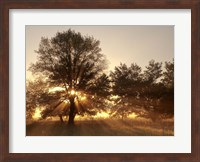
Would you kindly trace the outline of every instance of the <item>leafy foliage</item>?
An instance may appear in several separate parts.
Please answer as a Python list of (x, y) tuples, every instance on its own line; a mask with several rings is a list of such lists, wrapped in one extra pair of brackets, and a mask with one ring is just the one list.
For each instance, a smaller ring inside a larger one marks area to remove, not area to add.
[(116, 94), (123, 95), (127, 94), (136, 96), (138, 94), (137, 90), (141, 87), (140, 86), (142, 80), (141, 69), (138, 65), (133, 63), (130, 67), (126, 67), (128, 66), (125, 64), (119, 63), (121, 64), (117, 67), (115, 67), (115, 69), (110, 75), (112, 79), (113, 85), (113, 93)]
[(107, 66), (106, 65), (106, 60), (104, 55), (100, 53), (101, 49), (99, 46), (100, 42), (92, 37), (88, 36), (82, 36), (81, 34), (71, 30), (60, 33), (59, 31), (56, 36), (50, 39), (42, 37), (38, 50), (36, 51), (38, 55), (38, 59), (36, 63), (32, 65), (30, 69), (34, 72), (40, 72), (48, 76), (49, 80), (56, 85), (63, 85), (66, 89), (70, 89), (74, 88), (77, 90), (82, 90), (87, 91), (87, 90), (99, 76)]
[(156, 81), (162, 76), (162, 71), (161, 66), (162, 68), (162, 63), (156, 62), (154, 60), (150, 60), (152, 61), (149, 61), (149, 65), (147, 67), (146, 65), (146, 70), (144, 72), (144, 80), (147, 82), (152, 84), (157, 82)]
[(170, 117), (173, 116), (174, 110), (174, 77), (173, 79), (174, 73), (174, 63), (168, 62), (165, 63), (165, 72), (162, 71), (162, 63), (156, 62), (152, 59), (142, 74), (141, 66), (140, 68), (137, 64), (133, 64), (129, 67), (125, 64), (121, 64), (117, 67), (115, 69), (111, 74), (113, 86), (112, 85), (113, 93), (120, 96), (115, 103), (117, 103), (112, 110), (111, 116), (118, 116), (123, 118), (128, 116), (129, 114), (134, 113), (141, 117), (150, 118), (154, 121), (160, 118)]
[(163, 77), (162, 81), (163, 83), (167, 88), (172, 89), (174, 88), (174, 61), (172, 62), (165, 62), (165, 70), (167, 70), (163, 72), (164, 79)]

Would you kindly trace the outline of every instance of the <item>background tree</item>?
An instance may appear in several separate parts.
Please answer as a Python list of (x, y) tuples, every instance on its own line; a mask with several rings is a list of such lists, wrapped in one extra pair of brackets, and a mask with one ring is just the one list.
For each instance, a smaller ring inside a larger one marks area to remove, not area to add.
[(43, 102), (44, 103), (48, 100), (47, 98), (48, 88), (47, 84), (43, 83), (45, 82), (40, 79), (38, 79), (34, 81), (27, 81), (26, 86), (26, 118), (27, 120), (32, 119), (34, 113), (37, 107), (39, 107), (43, 106)]
[(173, 76), (174, 74), (173, 63), (169, 62), (165, 62), (165, 69), (163, 73), (162, 67), (162, 63), (156, 62), (152, 59), (142, 74), (142, 68), (135, 64), (131, 64), (130, 68), (125, 64), (121, 64), (112, 71), (110, 76), (111, 76), (113, 92), (115, 95), (119, 95), (119, 97), (115, 99), (115, 103), (112, 109), (111, 116), (118, 116), (123, 118), (134, 112), (136, 114), (141, 117), (149, 118), (155, 121), (161, 118), (168, 117), (173, 117), (174, 103), (173, 80), (174, 80)]
[[(164, 112), (165, 112), (165, 116), (169, 116), (169, 117), (173, 116), (174, 112), (174, 60), (171, 62), (165, 62), (165, 71), (163, 72), (163, 76), (162, 83), (164, 84), (165, 88), (165, 94), (162, 99), (161, 102), (162, 100), (163, 107), (165, 107)], [(168, 103), (166, 104), (163, 103)]]
[(112, 79), (111, 79), (113, 84), (112, 89), (113, 89), (113, 93), (119, 95), (123, 96), (124, 95), (132, 95), (136, 96), (138, 93), (137, 89), (139, 89), (140, 84), (142, 80), (141, 75), (141, 67), (140, 67), (136, 64), (133, 63), (129, 68), (126, 64), (119, 63), (121, 64), (117, 67), (117, 65), (114, 70), (110, 75)]
[(143, 83), (144, 87), (142, 92), (144, 97), (143, 106), (143, 107), (145, 111), (140, 111), (143, 113), (139, 116), (152, 119), (154, 121), (161, 119), (165, 117), (170, 116), (170, 118), (173, 114), (174, 104), (174, 100), (173, 98), (174, 94), (172, 93), (167, 92), (168, 90), (165, 83), (164, 85), (163, 82), (163, 78), (167, 78), (165, 77), (172, 74), (167, 74), (170, 72), (165, 69), (163, 73), (162, 67), (162, 63), (156, 62), (152, 59), (147, 67), (146, 65), (146, 69), (144, 72), (144, 79)]
[(100, 42), (92, 37), (88, 36), (82, 36), (81, 34), (71, 30), (63, 32), (58, 32), (55, 37), (50, 39), (42, 37), (41, 41), (39, 45), (39, 49), (36, 51), (38, 55), (38, 59), (36, 63), (31, 65), (31, 71), (35, 73), (39, 72), (47, 76), (51, 84), (55, 86), (61, 86), (65, 87), (66, 91), (67, 97), (70, 103), (69, 112), (69, 118), (68, 123), (73, 125), (75, 116), (77, 113), (75, 102), (77, 96), (76, 92), (80, 91), (85, 92), (89, 91), (96, 79), (100, 77), (107, 66), (105, 56), (101, 53)]
[(165, 86), (170, 89), (174, 89), (174, 60), (171, 62), (165, 62), (165, 71), (163, 73), (163, 77), (162, 81)]
[(102, 75), (98, 77), (88, 89), (91, 93), (102, 96), (107, 96), (111, 93), (108, 92), (112, 89), (111, 88), (109, 76), (107, 76), (104, 72)]
[[(47, 82), (37, 78), (36, 80), (32, 81), (28, 81), (26, 84), (26, 119), (29, 120), (33, 119), (34, 114), (37, 109), (39, 109), (41, 112), (41, 118), (46, 118), (47, 116), (51, 116), (50, 114), (58, 105), (58, 104), (60, 101), (61, 97), (63, 94), (63, 92), (58, 92), (50, 93), (49, 90), (51, 88), (49, 84)], [(57, 115), (61, 115), (59, 114), (56, 114), (53, 116)], [(57, 105), (57, 106), (55, 105), (56, 103)], [(52, 111), (50, 111), (51, 109)]]
[(154, 61), (156, 60), (152, 60), (148, 62), (150, 63), (148, 64), (150, 65), (146, 66), (146, 70), (144, 72), (144, 81), (145, 81), (151, 84), (156, 83), (158, 80), (162, 75), (162, 68), (161, 70), (162, 66), (162, 63), (156, 62)]
[(154, 98), (159, 98), (162, 94), (162, 90), (163, 86), (160, 83), (162, 75), (162, 64), (161, 62), (157, 62), (154, 60), (150, 60), (148, 65), (146, 66), (144, 71), (142, 75), (143, 75), (143, 77), (141, 85), (142, 86), (140, 95), (146, 99), (146, 100), (150, 100)]

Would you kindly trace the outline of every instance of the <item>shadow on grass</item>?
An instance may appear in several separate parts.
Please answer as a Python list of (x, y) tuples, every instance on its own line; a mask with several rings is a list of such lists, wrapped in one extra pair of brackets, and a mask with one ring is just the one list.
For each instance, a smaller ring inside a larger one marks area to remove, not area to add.
[(129, 120), (129, 119), (125, 120), (111, 119), (101, 119), (97, 120), (88, 120), (76, 121), (76, 122), (74, 126), (69, 126), (66, 122), (62, 123), (59, 121), (40, 121), (29, 124), (27, 124), (26, 129), (26, 135), (29, 136), (173, 136), (174, 134), (173, 129), (174, 131), (174, 126), (173, 122), (163, 122), (155, 123), (148, 121), (137, 120), (133, 119)]

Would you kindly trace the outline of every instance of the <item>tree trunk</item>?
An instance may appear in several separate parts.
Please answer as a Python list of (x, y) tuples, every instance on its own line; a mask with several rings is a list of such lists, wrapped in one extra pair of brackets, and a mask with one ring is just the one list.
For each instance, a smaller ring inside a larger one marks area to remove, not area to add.
[(64, 122), (62, 116), (63, 115), (59, 115), (59, 117), (62, 124)]
[(75, 104), (74, 97), (71, 97), (70, 100), (70, 109), (68, 123), (70, 125), (74, 125), (74, 119), (76, 114), (75, 113)]

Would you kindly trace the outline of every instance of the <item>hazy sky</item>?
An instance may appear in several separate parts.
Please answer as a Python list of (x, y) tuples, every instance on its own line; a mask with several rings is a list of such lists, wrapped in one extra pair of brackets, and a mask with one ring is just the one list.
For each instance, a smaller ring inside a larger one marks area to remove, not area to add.
[[(55, 36), (58, 31), (60, 32), (68, 30), (70, 28), (74, 31), (79, 32), (83, 35), (87, 35), (92, 36), (96, 39), (100, 40), (100, 45), (103, 54), (105, 54), (109, 62), (109, 70), (113, 70), (115, 66), (119, 66), (120, 62), (125, 63), (129, 65), (132, 63), (136, 63), (141, 66), (143, 70), (150, 60), (153, 59), (160, 62), (168, 61), (172, 61), (174, 57), (174, 26), (137, 26), (133, 25), (125, 26), (89, 26), (32, 26), (28, 25), (30, 26), (26, 26), (26, 70), (29, 67), (31, 62), (34, 63), (36, 60), (36, 54), (33, 50), (38, 50), (40, 40), (42, 36), (50, 38)], [(31, 76), (31, 72), (27, 72), (27, 79)]]

